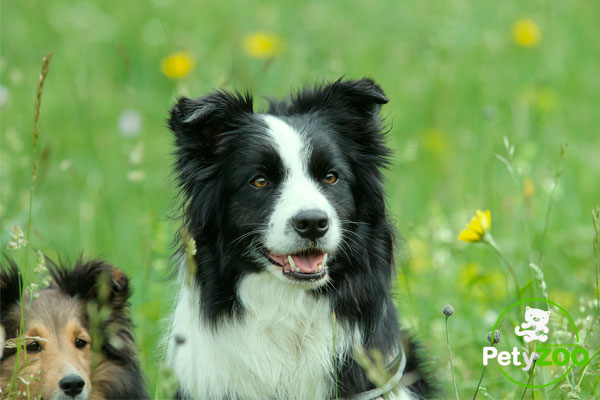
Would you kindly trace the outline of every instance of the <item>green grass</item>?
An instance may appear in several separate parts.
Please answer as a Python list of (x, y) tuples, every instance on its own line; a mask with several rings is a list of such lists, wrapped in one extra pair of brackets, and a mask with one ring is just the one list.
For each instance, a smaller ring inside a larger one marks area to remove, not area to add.
[[(228, 88), (253, 90), (260, 106), (266, 103), (259, 96), (284, 95), (301, 84), (340, 77), (373, 77), (385, 90), (391, 102), (382, 110), (392, 128), (387, 142), (395, 152), (388, 174), (389, 210), (405, 244), (399, 258), (398, 306), (404, 321), (418, 333), (452, 395), (442, 307), (449, 302), (456, 309), (449, 326), (459, 396), (471, 398), (481, 374), (481, 347), (498, 314), (516, 300), (512, 280), (500, 258), (485, 246), (462, 243), (455, 238), (477, 208), (492, 210), (494, 237), (514, 267), (527, 296), (541, 295), (528, 262), (538, 263), (544, 272), (550, 298), (581, 319), (594, 310), (580, 311), (581, 302), (596, 298), (590, 210), (600, 204), (600, 46), (599, 3), (591, 1), (478, 1), (240, 2), (234, 5), (157, 0), (131, 5), (115, 0), (96, 2), (55, 1), (2, 2), (0, 80), (9, 97), (1, 106), (0, 175), (0, 243), (5, 250), (12, 225), (26, 228), (32, 160), (33, 104), (42, 57), (51, 50), (55, 52), (46, 84), (40, 119), (39, 162), (32, 212), (31, 245), (54, 258), (103, 257), (129, 273), (135, 289), (132, 303), (142, 364), (153, 394), (161, 358), (158, 346), (176, 289), (168, 279), (172, 241), (179, 222), (170, 218), (176, 193), (170, 172), (172, 141), (164, 121), (176, 95), (198, 96), (226, 81)], [(241, 43), (245, 35), (257, 31), (275, 33), (286, 41), (285, 51), (269, 68), (244, 53)], [(160, 59), (177, 50), (186, 50), (197, 60), (194, 72), (177, 83), (160, 74)], [(535, 20), (543, 33), (538, 47), (521, 49), (510, 40), (512, 23), (527, 16)], [(482, 385), (493, 398), (521, 396), (521, 390), (489, 367)], [(123, 137), (116, 123), (124, 109), (136, 109), (142, 117), (142, 129), (137, 137)], [(504, 135), (514, 144), (514, 177), (494, 154), (505, 156)], [(583, 380), (581, 398), (590, 397), (595, 380), (592, 375)], [(136, 165), (130, 161), (130, 153), (143, 145), (143, 157)], [(135, 182), (127, 178), (130, 171), (143, 171), (145, 178)], [(557, 388), (545, 395), (552, 397), (567, 396)], [(552, 186), (558, 169), (563, 172), (553, 193)], [(598, 332), (590, 340), (590, 347), (598, 349)], [(587, 370), (598, 371), (598, 362)]]

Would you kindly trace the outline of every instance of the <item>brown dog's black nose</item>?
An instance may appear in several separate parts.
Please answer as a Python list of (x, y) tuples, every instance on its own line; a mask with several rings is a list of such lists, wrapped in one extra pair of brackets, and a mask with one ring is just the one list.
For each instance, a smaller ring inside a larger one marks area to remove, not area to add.
[(85, 384), (84, 380), (80, 376), (75, 374), (72, 374), (65, 377), (60, 380), (59, 385), (62, 391), (67, 395), (71, 397), (74, 397), (81, 393)]
[(314, 209), (299, 212), (296, 216), (292, 218), (292, 225), (295, 231), (302, 237), (307, 239), (314, 240), (324, 236), (328, 229), (328, 219), (327, 214), (323, 211)]

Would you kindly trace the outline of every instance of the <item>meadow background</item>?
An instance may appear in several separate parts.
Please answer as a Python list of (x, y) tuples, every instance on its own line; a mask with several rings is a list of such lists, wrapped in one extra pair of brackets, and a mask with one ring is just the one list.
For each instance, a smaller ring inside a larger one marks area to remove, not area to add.
[[(471, 398), (481, 372), (481, 348), (499, 313), (516, 300), (513, 283), (502, 262), (488, 246), (463, 243), (456, 238), (477, 209), (491, 209), (493, 236), (513, 264), (526, 296), (541, 295), (530, 261), (542, 269), (550, 299), (564, 306), (583, 326), (597, 316), (597, 294), (591, 210), (600, 204), (600, 3), (591, 0), (539, 1), (305, 1), (209, 2), (154, 0), (145, 2), (40, 0), (1, 2), (0, 99), (0, 226), (2, 251), (23, 260), (23, 253), (7, 250), (14, 225), (26, 230), (31, 182), (33, 109), (41, 59), (51, 50), (55, 50), (45, 88), (40, 118), (39, 163), (33, 202), (30, 245), (53, 258), (103, 257), (130, 274), (135, 292), (132, 305), (142, 365), (152, 394), (161, 375), (160, 397), (173, 387), (172, 377), (161, 373), (159, 343), (176, 290), (169, 277), (173, 238), (180, 222), (173, 217), (172, 137), (164, 125), (168, 110), (178, 95), (198, 96), (216, 87), (253, 91), (258, 107), (265, 106), (262, 96), (285, 95), (304, 84), (345, 77), (372, 77), (383, 87), (391, 102), (382, 109), (391, 128), (387, 142), (394, 152), (387, 175), (389, 211), (403, 239), (398, 261), (397, 303), (404, 322), (419, 335), (450, 398), (452, 394), (442, 306), (450, 302), (456, 311), (449, 321), (455, 371), (460, 398)], [(490, 368), (479, 397), (520, 398), (522, 390)], [(581, 382), (581, 399), (600, 394), (597, 376), (590, 374)], [(556, 387), (535, 393), (536, 397), (566, 398), (575, 389)], [(598, 331), (592, 333), (591, 348), (598, 349)], [(598, 372), (597, 361), (587, 372)]]

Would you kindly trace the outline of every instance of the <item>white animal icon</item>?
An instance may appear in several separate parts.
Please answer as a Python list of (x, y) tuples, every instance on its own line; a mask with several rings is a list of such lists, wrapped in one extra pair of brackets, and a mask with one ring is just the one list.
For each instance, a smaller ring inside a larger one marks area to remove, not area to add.
[[(523, 336), (526, 343), (528, 343), (533, 340), (537, 340), (544, 343), (549, 337), (545, 334), (549, 332), (547, 325), (549, 321), (550, 311), (546, 311), (541, 309), (526, 307), (525, 316), (525, 321), (519, 326), (515, 326), (515, 333), (519, 336)], [(521, 330), (522, 327), (525, 330)]]

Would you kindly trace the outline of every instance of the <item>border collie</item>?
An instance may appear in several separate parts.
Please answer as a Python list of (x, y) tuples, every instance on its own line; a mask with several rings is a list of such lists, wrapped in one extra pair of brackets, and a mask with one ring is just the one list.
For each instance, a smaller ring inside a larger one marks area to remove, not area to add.
[[(32, 298), (30, 294), (23, 293), (24, 321), (26, 344), (19, 353), (19, 368), (16, 372), (17, 351), (14, 346), (4, 348), (0, 364), (0, 387), (4, 396), (22, 398), (18, 394), (27, 393), (27, 398), (42, 398), (47, 400), (126, 399), (149, 399), (144, 387), (144, 380), (138, 364), (128, 303), (130, 295), (129, 279), (119, 270), (99, 260), (85, 263), (77, 263), (72, 270), (51, 265), (50, 270), (53, 279), (48, 287), (37, 292)], [(1, 324), (8, 340), (1, 345), (14, 341), (20, 326), (21, 308), (22, 278), (15, 263), (8, 259), (7, 265), (3, 265), (0, 277), (1, 303)], [(97, 336), (90, 327), (95, 319)], [(94, 316), (87, 312), (92, 309), (100, 311)]]
[(167, 360), (180, 381), (179, 398), (255, 399), (326, 398), (348, 397), (373, 398), (380, 394), (354, 357), (356, 349), (377, 350), (388, 360), (402, 359), (389, 374), (403, 377), (393, 383), (395, 399), (430, 397), (433, 388), (419, 361), (417, 345), (401, 330), (389, 287), (395, 275), (393, 229), (387, 218), (382, 171), (390, 151), (385, 146), (379, 107), (389, 101), (380, 87), (370, 79), (341, 80), (306, 89), (284, 100), (270, 100), (267, 112), (254, 112), (251, 97), (220, 90), (196, 99), (181, 97), (171, 111), (168, 125), (175, 135), (176, 155), (175, 169), (182, 200), (183, 229), (196, 243), (193, 269), (183, 261), (179, 269), (180, 289), (171, 323)]

